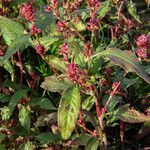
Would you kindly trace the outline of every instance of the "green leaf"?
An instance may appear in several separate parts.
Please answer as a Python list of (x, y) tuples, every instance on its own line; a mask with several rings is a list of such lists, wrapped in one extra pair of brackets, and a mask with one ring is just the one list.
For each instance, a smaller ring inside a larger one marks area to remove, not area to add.
[(41, 85), (42, 88), (52, 92), (57, 92), (61, 93), (71, 85), (73, 84), (67, 80), (63, 79), (60, 78), (60, 79), (54, 75), (52, 76), (46, 77), (44, 81)]
[(28, 109), (24, 107), (26, 106), (21, 105), (17, 106), (19, 107), (19, 120), (22, 126), (26, 129), (27, 129), (28, 132), (30, 129), (30, 122), (31, 124), (30, 114), (28, 110), (26, 110)]
[(62, 72), (65, 72), (66, 70), (66, 63), (65, 65), (64, 61), (57, 57), (53, 55), (50, 55), (45, 58), (47, 63), (58, 70)]
[(125, 90), (126, 89), (131, 86), (137, 83), (138, 82), (138, 78), (130, 79), (124, 78), (123, 83), (122, 81), (122, 86)]
[(85, 145), (85, 150), (97, 150), (99, 145), (99, 141), (96, 137), (92, 137), (87, 143), (86, 147)]
[(103, 1), (100, 8), (98, 12), (98, 17), (101, 18), (105, 17), (105, 16), (111, 9), (111, 0), (108, 0), (104, 2)]
[(0, 66), (4, 67), (9, 73), (13, 75), (14, 73), (14, 69), (10, 61), (8, 60), (4, 61), (4, 63), (1, 63), (2, 59), (2, 56), (0, 59)]
[(43, 97), (39, 98), (32, 100), (29, 101), (29, 105), (32, 107), (38, 106), (43, 109), (50, 110), (56, 110), (56, 108), (51, 102), (48, 98), (44, 98)]
[(48, 29), (50, 29), (51, 24), (53, 24), (54, 23), (56, 19), (55, 20), (54, 16), (52, 12), (48, 12), (48, 13), (43, 10), (45, 9), (41, 7), (41, 8), (36, 11), (35, 16), (35, 24), (37, 28), (39, 28), (44, 31)]
[(34, 41), (33, 44), (34, 42), (36, 46), (37, 45), (39, 41), (40, 41), (40, 42), (46, 49), (47, 51), (49, 49), (51, 45), (52, 45), (57, 41), (60, 39), (57, 37), (48, 36), (44, 36), (40, 38), (39, 39)]
[(137, 58), (133, 52), (127, 51), (123, 51), (119, 49), (115, 48), (110, 48), (106, 50), (98, 53), (92, 56), (92, 57), (101, 56), (105, 57), (107, 58), (115, 64), (120, 66), (126, 70), (126, 72), (136, 72), (136, 74), (137, 74), (147, 82), (150, 83), (150, 78), (148, 74), (147, 74), (139, 63), (137, 59)]
[(116, 116), (120, 119), (126, 122), (133, 123), (149, 122), (150, 122), (150, 116), (147, 116), (139, 112), (134, 109), (129, 109), (129, 105), (127, 105), (129, 104), (125, 105), (119, 108), (115, 113)]
[(52, 112), (54, 113), (46, 114), (42, 115), (37, 118), (35, 125), (37, 127), (39, 127), (51, 124), (52, 123), (57, 123), (57, 113), (56, 112)]
[(18, 103), (20, 99), (26, 97), (26, 95), (28, 91), (28, 89), (22, 89), (17, 91), (13, 94), (13, 95), (10, 101), (8, 106), (11, 113), (12, 113)]
[(44, 132), (46, 133), (41, 133), (36, 137), (38, 141), (42, 144), (53, 143), (58, 143), (61, 139), (61, 137), (60, 136), (49, 132)]
[(29, 40), (30, 36), (25, 34), (21, 34), (23, 35), (18, 36), (12, 43), (8, 48), (2, 60), (1, 61), (1, 62), (5, 62), (5, 60), (9, 59), (16, 51), (20, 50), (24, 50), (29, 44)]
[(10, 118), (11, 114), (9, 107), (5, 106), (2, 108), (0, 108), (2, 120), (8, 120)]
[(28, 142), (23, 145), (23, 150), (35, 150), (36, 146), (35, 148), (35, 144), (34, 146), (33, 143), (28, 141)]
[(0, 16), (0, 28), (2, 32), (4, 37), (6, 40), (6, 42), (9, 41), (7, 44), (9, 44), (20, 35), (23, 34), (24, 29), (23, 28), (18, 22), (12, 20), (2, 16)]
[(58, 126), (60, 130), (61, 134), (63, 138), (64, 139), (68, 139), (71, 135), (75, 127), (78, 116), (78, 113), (80, 109), (81, 98), (80, 97), (80, 92), (77, 86), (72, 86), (68, 88), (63, 92), (62, 96), (58, 110)]
[(2, 144), (0, 144), (0, 150), (6, 150), (5, 146)]
[(95, 98), (92, 96), (89, 97), (82, 102), (82, 109), (89, 110), (91, 109), (95, 102)]
[(0, 143), (5, 139), (6, 135), (4, 134), (0, 134)]
[(71, 146), (75, 146), (86, 145), (89, 140), (91, 137), (91, 135), (87, 134), (83, 134), (78, 137), (75, 138), (75, 140), (74, 138), (70, 144)]
[(135, 19), (140, 23), (142, 23), (139, 16), (137, 15), (137, 11), (135, 5), (132, 0), (130, 0), (130, 1), (127, 6), (128, 10), (128, 11), (133, 18), (134, 16), (134, 20)]
[(80, 32), (83, 31), (87, 30), (86, 29), (86, 25), (81, 21), (77, 21), (79, 22), (75, 21), (77, 22), (73, 21), (73, 25), (74, 25), (76, 30)]

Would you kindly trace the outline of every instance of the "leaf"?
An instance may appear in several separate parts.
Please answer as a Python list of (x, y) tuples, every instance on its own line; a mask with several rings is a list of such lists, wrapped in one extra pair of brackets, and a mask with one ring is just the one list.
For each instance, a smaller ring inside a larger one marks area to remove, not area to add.
[(81, 98), (80, 97), (80, 92), (77, 86), (71, 86), (68, 88), (63, 92), (61, 100), (59, 105), (58, 112), (58, 126), (59, 128), (63, 139), (68, 139), (73, 131), (75, 127), (78, 116), (78, 113), (80, 109)]
[(121, 107), (116, 111), (115, 115), (120, 119), (126, 122), (133, 123), (149, 122), (150, 122), (150, 116), (147, 116), (139, 112), (134, 109), (129, 109), (129, 105), (127, 105), (129, 104), (125, 105)]
[(54, 74), (53, 76), (46, 77), (44, 81), (41, 85), (42, 88), (52, 92), (57, 92), (61, 93), (71, 85), (72, 83), (69, 82), (69, 81), (62, 79), (57, 78)]
[(111, 0), (108, 0), (104, 2), (103, 1), (100, 8), (98, 12), (98, 17), (101, 18), (105, 17), (107, 13), (111, 10)]
[(0, 150), (6, 150), (5, 146), (2, 144), (0, 144)]
[[(20, 87), (19, 83), (11, 81), (6, 79), (3, 83), (3, 86), (8, 88), (9, 87), (10, 87), (14, 90), (19, 90), (20, 88)], [(21, 88), (25, 88), (23, 85)]]
[(135, 5), (132, 0), (130, 0), (130, 1), (127, 6), (128, 10), (128, 11), (133, 18), (134, 16), (134, 19), (138, 21), (140, 23), (142, 23), (139, 16), (137, 15), (137, 11)]
[(11, 99), (8, 106), (11, 113), (12, 113), (18, 103), (20, 99), (26, 97), (26, 95), (28, 91), (28, 89), (22, 89), (17, 91), (16, 91), (11, 98)]
[(84, 68), (85, 66), (84, 56), (83, 53), (80, 52), (80, 53), (75, 56), (74, 60), (77, 65), (81, 68)]
[(0, 108), (2, 120), (8, 120), (10, 118), (11, 114), (9, 107), (5, 106), (2, 108)]
[(73, 146), (75, 146), (86, 145), (89, 140), (91, 137), (91, 135), (87, 134), (83, 134), (81, 135), (78, 137), (77, 137), (71, 141), (70, 145)]
[(67, 71), (66, 70), (66, 63), (65, 65), (64, 61), (57, 57), (53, 55), (50, 55), (45, 58), (48, 64), (60, 71), (63, 72)]
[(5, 139), (6, 135), (4, 134), (0, 134), (0, 143)]
[(29, 111), (24, 107), (26, 106), (21, 105), (17, 106), (19, 107), (19, 120), (22, 126), (26, 129), (27, 129), (28, 132), (30, 129), (30, 124), (31, 122), (30, 115)]
[(124, 79), (122, 83), (122, 87), (125, 89), (126, 89), (131, 86), (137, 83), (138, 82), (138, 78), (131, 79), (125, 78)]
[(43, 144), (52, 143), (50, 142), (54, 143), (58, 143), (61, 139), (61, 137), (60, 136), (49, 132), (44, 132), (46, 133), (41, 133), (37, 136), (36, 137), (38, 141), (42, 144)]
[(0, 28), (2, 32), (5, 39), (7, 38), (10, 42), (17, 38), (19, 35), (23, 34), (24, 29), (23, 28), (18, 22), (12, 20), (2, 16), (0, 16)]
[(42, 115), (37, 118), (36, 123), (35, 122), (36, 127), (39, 127), (51, 124), (52, 123), (56, 123), (57, 121), (57, 113), (56, 112), (52, 112), (54, 113), (46, 114)]
[(52, 12), (48, 12), (48, 13), (43, 10), (45, 9), (41, 7), (41, 8), (36, 11), (35, 16), (35, 25), (38, 29), (39, 28), (44, 31), (48, 29), (50, 29), (51, 24), (53, 24), (54, 23), (56, 19), (55, 20), (54, 16)]
[(55, 43), (55, 42), (59, 40), (59, 38), (57, 37), (48, 36), (44, 36), (40, 38), (39, 39), (34, 41), (33, 44), (34, 42), (36, 46), (37, 45), (39, 41), (40, 41), (40, 42), (46, 49), (47, 51), (49, 49), (51, 45)]
[(0, 59), (0, 66), (4, 67), (9, 73), (13, 75), (14, 73), (14, 69), (10, 61), (8, 60), (4, 61), (3, 65), (1, 62), (2, 60), (2, 56)]
[(72, 22), (76, 30), (80, 32), (83, 31), (87, 30), (86, 29), (86, 25), (81, 21), (76, 22), (78, 21), (74, 22), (76, 21), (74, 21)]
[(34, 146), (33, 143), (28, 141), (28, 142), (23, 145), (23, 150), (35, 150), (36, 146), (35, 148), (35, 144)]
[(101, 56), (102, 56), (107, 58), (115, 64), (120, 66), (126, 70), (126, 72), (135, 72), (148, 83), (150, 83), (150, 78), (148, 74), (147, 74), (139, 63), (134, 53), (133, 53), (129, 51), (123, 51), (119, 49), (115, 48), (110, 48), (106, 50), (98, 53), (92, 56), (92, 57)]
[(95, 102), (95, 100), (93, 96), (91, 96), (89, 97), (82, 102), (82, 109), (88, 110), (89, 111), (91, 109)]
[(50, 110), (56, 110), (56, 108), (51, 102), (48, 98), (46, 98), (40, 97), (42, 98), (37, 98), (33, 100), (31, 100), (29, 101), (29, 105), (32, 107), (38, 106), (43, 109)]
[(87, 143), (86, 147), (85, 145), (85, 150), (97, 150), (99, 145), (99, 141), (96, 137), (92, 137)]
[(11, 57), (16, 51), (20, 50), (24, 50), (29, 44), (29, 40), (30, 36), (26, 34), (21, 34), (23, 35), (18, 36), (12, 43), (8, 48), (2, 60), (0, 61), (3, 62)]

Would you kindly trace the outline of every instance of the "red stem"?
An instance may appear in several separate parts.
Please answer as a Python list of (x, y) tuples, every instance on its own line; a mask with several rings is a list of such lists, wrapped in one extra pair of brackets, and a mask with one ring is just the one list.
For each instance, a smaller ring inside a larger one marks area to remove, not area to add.
[(20, 51), (16, 52), (18, 53), (19, 64), (20, 70), (20, 86), (22, 86), (22, 82), (23, 74), (23, 65), (21, 57), (21, 52)]

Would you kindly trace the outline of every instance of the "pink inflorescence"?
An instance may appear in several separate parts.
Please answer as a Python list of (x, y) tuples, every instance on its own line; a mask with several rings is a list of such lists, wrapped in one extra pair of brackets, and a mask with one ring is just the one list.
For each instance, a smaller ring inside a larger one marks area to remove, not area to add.
[(57, 24), (58, 32), (63, 32), (66, 27), (66, 21), (58, 21)]
[(87, 25), (87, 30), (92, 31), (97, 30), (99, 27), (99, 19), (96, 18), (92, 19), (94, 18), (90, 18), (90, 19), (87, 23), (88, 27)]
[(22, 5), (20, 9), (20, 14), (25, 17), (25, 18), (27, 21), (31, 21), (34, 22), (34, 17), (35, 13), (33, 8), (31, 4), (30, 3), (26, 3)]
[(30, 29), (30, 33), (33, 35), (37, 35), (41, 33), (42, 31), (42, 30), (38, 28), (34, 25), (32, 25)]
[(64, 61), (68, 61), (68, 55), (70, 51), (69, 45), (67, 43), (63, 43), (65, 44), (61, 45), (59, 53), (60, 53), (61, 56), (62, 54)]
[(149, 45), (150, 37), (144, 34), (141, 35), (136, 39), (136, 43), (137, 47), (147, 49), (149, 48)]
[(45, 53), (45, 48), (42, 44), (38, 44), (35, 49), (36, 49), (36, 53), (42, 55), (46, 54)]
[(148, 57), (148, 54), (146, 49), (138, 49), (136, 52), (139, 57), (143, 59)]
[(149, 40), (150, 42), (150, 37), (144, 34), (140, 35), (136, 40), (136, 44), (138, 48), (138, 50), (136, 52), (139, 57), (143, 59), (146, 59), (148, 56), (148, 50), (150, 46)]
[(100, 6), (100, 4), (99, 0), (88, 0), (87, 3), (90, 7), (97, 8), (101, 7)]
[(67, 65), (67, 75), (66, 75), (68, 79), (69, 79), (74, 82), (78, 82), (80, 75), (80, 70), (77, 65), (73, 62)]

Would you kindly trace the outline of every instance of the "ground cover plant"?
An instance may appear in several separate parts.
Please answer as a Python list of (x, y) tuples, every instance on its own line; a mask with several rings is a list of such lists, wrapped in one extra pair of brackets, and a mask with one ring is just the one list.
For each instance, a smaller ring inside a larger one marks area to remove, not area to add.
[(142, 150), (150, 148), (150, 89), (150, 58), (150, 28), (149, 7), (150, 1), (137, 0), (50, 0), (1, 0), (0, 3), (0, 109), (0, 150), (34, 150), (38, 149), (47, 150), (95, 150), (99, 149), (106, 150), (114, 150), (125, 149)]

